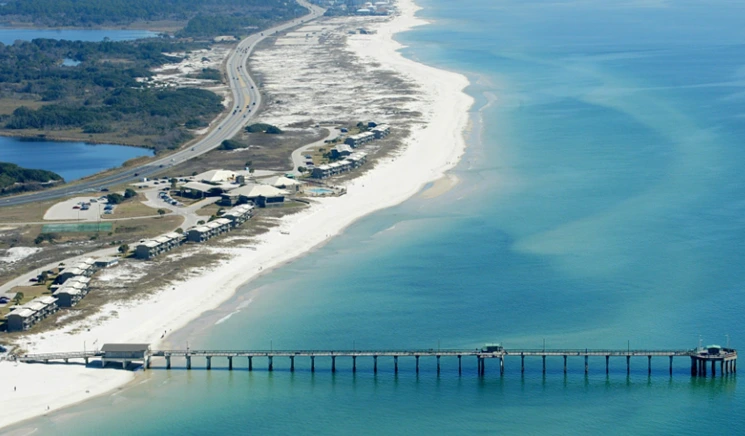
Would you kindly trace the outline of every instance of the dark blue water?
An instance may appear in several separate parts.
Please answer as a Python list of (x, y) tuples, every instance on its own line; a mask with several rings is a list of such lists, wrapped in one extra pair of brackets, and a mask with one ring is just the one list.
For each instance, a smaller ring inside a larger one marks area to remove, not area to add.
[(11, 162), (25, 168), (50, 170), (60, 175), (68, 182), (109, 169), (119, 167), (126, 161), (137, 157), (154, 155), (152, 151), (144, 148), (104, 144), (89, 144), (81, 142), (64, 142), (29, 140), (0, 136), (0, 162)]
[[(743, 291), (745, 283), (745, 174), (744, 170), (745, 33), (742, 4), (727, 1), (641, 2), (427, 0), (422, 15), (434, 23), (401, 36), (408, 56), (436, 66), (466, 72), (473, 84), (468, 91), (477, 98), (469, 151), (455, 173), (463, 181), (455, 190), (434, 199), (419, 198), (363, 219), (325, 247), (245, 287), (233, 300), (173, 337), (174, 347), (263, 348), (477, 347), (486, 342), (502, 342), (508, 347), (694, 348), (699, 341), (740, 346), (745, 342)], [(632, 360), (632, 374), (627, 377), (623, 360), (611, 361), (611, 375), (605, 376), (604, 361), (591, 359), (588, 377), (580, 360), (570, 360), (569, 374), (564, 376), (560, 359), (549, 360), (548, 374), (541, 376), (540, 361), (529, 361), (525, 376), (520, 376), (519, 359), (512, 359), (502, 379), (491, 361), (484, 380), (475, 377), (475, 362), (466, 362), (466, 373), (460, 379), (451, 360), (437, 378), (432, 361), (424, 361), (421, 375), (415, 376), (412, 362), (396, 377), (388, 360), (376, 377), (369, 370), (370, 362), (360, 362), (355, 376), (346, 368), (332, 376), (325, 361), (314, 376), (298, 360), (299, 371), (289, 374), (287, 361), (276, 363), (276, 372), (152, 370), (141, 385), (29, 424), (47, 432), (92, 434), (101, 427), (122, 434), (204, 433), (297, 434), (737, 434), (745, 416), (745, 401), (735, 378), (691, 379), (688, 361), (676, 362), (674, 377), (667, 376), (667, 359), (653, 360), (653, 377), (647, 377), (646, 359)]]
[(113, 41), (130, 40), (145, 38), (156, 37), (156, 32), (141, 30), (105, 29), (43, 29), (23, 28), (19, 29), (13, 28), (0, 28), (0, 43), (7, 45), (12, 45), (16, 40), (29, 41), (39, 38), (78, 41), (92, 41), (90, 42), (102, 41), (107, 38)]

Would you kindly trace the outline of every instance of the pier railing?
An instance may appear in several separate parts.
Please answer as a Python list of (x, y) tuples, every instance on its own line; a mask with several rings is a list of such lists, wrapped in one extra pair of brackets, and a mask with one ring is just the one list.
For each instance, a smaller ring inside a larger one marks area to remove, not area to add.
[(302, 350), (209, 350), (189, 349), (153, 350), (142, 348), (139, 355), (111, 354), (101, 351), (36, 354), (18, 356), (16, 360), (28, 362), (48, 362), (54, 360), (84, 359), (88, 363), (89, 358), (101, 358), (103, 364), (118, 362), (125, 368), (133, 361), (143, 362), (145, 368), (149, 368), (153, 358), (165, 359), (167, 369), (171, 368), (172, 358), (185, 359), (187, 369), (191, 369), (193, 357), (206, 359), (206, 369), (211, 369), (213, 358), (227, 358), (228, 369), (233, 369), (234, 358), (246, 358), (249, 371), (253, 370), (253, 358), (266, 358), (268, 371), (273, 371), (275, 358), (289, 358), (291, 371), (295, 371), (295, 358), (305, 358), (310, 360), (310, 370), (315, 371), (316, 358), (331, 359), (331, 372), (336, 372), (337, 358), (351, 358), (351, 368), (354, 373), (357, 368), (357, 358), (373, 358), (373, 372), (378, 373), (378, 358), (393, 358), (394, 373), (398, 373), (400, 357), (415, 360), (415, 369), (418, 374), (420, 358), (435, 358), (439, 375), (441, 358), (457, 358), (458, 372), (462, 373), (462, 358), (475, 358), (479, 376), (485, 375), (486, 359), (498, 359), (500, 374), (504, 374), (506, 358), (513, 359), (520, 357), (520, 371), (525, 372), (525, 358), (542, 358), (542, 372), (546, 374), (547, 358), (563, 358), (564, 373), (567, 373), (567, 361), (569, 357), (584, 358), (585, 375), (589, 370), (589, 357), (604, 357), (606, 375), (610, 369), (610, 358), (625, 358), (627, 374), (630, 374), (632, 357), (647, 357), (648, 374), (652, 374), (652, 357), (669, 357), (669, 373), (673, 375), (673, 358), (678, 357), (689, 357), (691, 361), (691, 375), (706, 375), (710, 363), (712, 376), (716, 374), (718, 364), (722, 375), (736, 372), (737, 350), (729, 348), (716, 348), (712, 351), (705, 349), (547, 349), (540, 348), (512, 349), (486, 347), (482, 349), (415, 349), (337, 350), (310, 349)]

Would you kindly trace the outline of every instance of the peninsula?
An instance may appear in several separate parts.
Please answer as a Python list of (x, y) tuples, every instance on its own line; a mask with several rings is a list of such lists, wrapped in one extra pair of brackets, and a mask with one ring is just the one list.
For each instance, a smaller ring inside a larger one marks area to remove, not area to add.
[[(303, 181), (314, 189), (331, 191), (334, 195), (301, 197), (296, 208), (265, 208), (266, 215), (254, 217), (226, 235), (159, 254), (144, 264), (129, 260), (99, 274), (93, 294), (116, 295), (129, 287), (152, 290), (134, 300), (111, 300), (85, 318), (36, 334), (33, 329), (17, 338), (15, 346), (29, 354), (81, 348), (81, 343), (93, 350), (105, 343), (165, 343), (168, 335), (231, 297), (238, 286), (285, 263), (328, 241), (362, 216), (402, 202), (421, 191), (426, 184), (439, 179), (457, 164), (465, 149), (464, 132), (468, 124), (468, 111), (474, 101), (462, 91), (470, 83), (464, 76), (423, 65), (402, 56), (393, 35), (426, 23), (414, 17), (418, 7), (410, 0), (398, 0), (393, 16), (333, 17), (309, 23), (293, 23), (270, 40), (264, 41), (250, 61), (246, 52), (258, 39), (238, 44), (228, 70), (232, 75), (248, 68), (264, 96), (263, 110), (255, 122), (276, 126), (284, 133), (277, 135), (243, 130), (249, 119), (237, 116), (222, 121), (209, 137), (214, 143), (194, 151), (201, 156), (198, 160), (179, 158), (165, 169), (153, 168), (152, 172), (191, 172), (207, 177), (222, 177), (225, 173), (198, 173), (213, 163), (237, 155), (244, 163), (279, 137), (312, 139), (301, 156), (315, 166), (334, 165), (350, 159), (334, 157), (330, 149), (345, 153), (336, 137), (347, 138), (370, 128), (368, 121), (391, 126), (387, 136), (366, 144), (354, 144), (365, 150), (367, 163), (351, 171), (334, 173), (329, 179), (309, 177)], [(2, 397), (0, 405), (5, 411), (0, 425), (6, 425), (100, 395), (137, 378), (129, 371), (66, 366), (45, 366), (0, 362), (0, 374), (20, 387), (12, 398)], [(294, 148), (288, 147), (283, 163), (265, 157), (267, 168), (281, 175), (287, 172), (283, 167)], [(242, 142), (246, 148), (214, 150), (226, 139)], [(261, 178), (262, 168), (242, 174), (233, 169), (234, 177)], [(189, 259), (208, 258), (209, 263), (186, 269)], [(245, 197), (251, 194), (248, 181), (240, 190)], [(170, 277), (157, 273), (176, 270), (183, 273)], [(204, 187), (205, 182), (194, 180), (194, 191)], [(231, 201), (230, 189), (218, 198)], [(132, 181), (129, 174), (116, 182)], [(286, 181), (274, 180), (265, 183), (282, 183), (288, 189)], [(295, 177), (303, 173), (293, 164)], [(148, 197), (149, 205), (162, 200)], [(158, 188), (148, 180), (147, 190)], [(300, 93), (296, 84), (305, 83)], [(184, 212), (184, 220), (194, 216)]]

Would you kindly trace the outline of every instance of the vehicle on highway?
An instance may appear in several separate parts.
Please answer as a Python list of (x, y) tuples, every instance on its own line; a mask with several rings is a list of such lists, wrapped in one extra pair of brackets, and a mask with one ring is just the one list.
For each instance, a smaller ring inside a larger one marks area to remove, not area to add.
[(139, 172), (138, 174), (137, 172), (132, 175), (135, 177), (139, 176)]
[(103, 192), (109, 192), (109, 189), (107, 188), (101, 188), (100, 191)]

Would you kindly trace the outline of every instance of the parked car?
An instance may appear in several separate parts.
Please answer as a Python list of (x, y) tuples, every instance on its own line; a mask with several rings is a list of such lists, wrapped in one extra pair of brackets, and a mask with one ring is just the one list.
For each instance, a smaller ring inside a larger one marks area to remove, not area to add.
[(111, 214), (114, 212), (111, 210), (106, 210), (105, 209), (104, 214)]
[(76, 205), (72, 207), (74, 208), (72, 209), (78, 209), (82, 208), (78, 205)]

